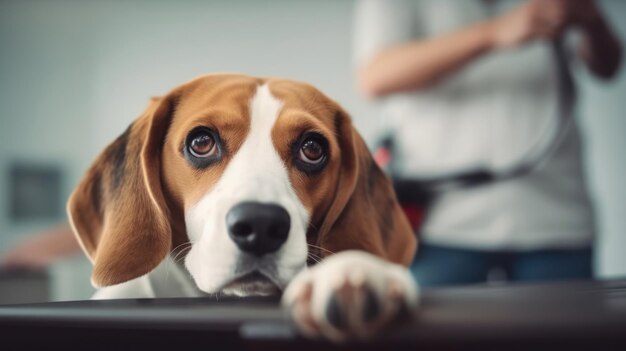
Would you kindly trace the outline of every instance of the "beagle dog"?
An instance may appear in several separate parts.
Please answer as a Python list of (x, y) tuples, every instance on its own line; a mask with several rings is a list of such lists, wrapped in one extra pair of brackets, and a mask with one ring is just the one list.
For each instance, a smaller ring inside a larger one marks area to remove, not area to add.
[(163, 98), (154, 98), (143, 114), (97, 158), (69, 199), (68, 210), (71, 225), (84, 251), (93, 263), (92, 284), (100, 289), (94, 299), (200, 296), (217, 293), (241, 296), (282, 294), (282, 302), (291, 312), (296, 324), (306, 334), (340, 340), (350, 337), (366, 337), (389, 323), (404, 310), (414, 307), (418, 300), (417, 286), (405, 266), (410, 263), (416, 248), (416, 239), (398, 203), (390, 182), (373, 160), (364, 142), (355, 130), (347, 113), (333, 101), (311, 86), (304, 83), (231, 74), (203, 76), (177, 87)]

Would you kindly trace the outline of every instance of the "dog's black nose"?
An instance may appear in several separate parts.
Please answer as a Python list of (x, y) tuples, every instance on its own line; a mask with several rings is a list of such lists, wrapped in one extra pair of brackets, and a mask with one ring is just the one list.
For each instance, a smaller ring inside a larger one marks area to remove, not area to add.
[(273, 204), (265, 204), (257, 202), (243, 202), (233, 207), (226, 215), (226, 223), (230, 237), (241, 250), (259, 256), (277, 251), (287, 239), (290, 227), (290, 217), (287, 211), (283, 207)]

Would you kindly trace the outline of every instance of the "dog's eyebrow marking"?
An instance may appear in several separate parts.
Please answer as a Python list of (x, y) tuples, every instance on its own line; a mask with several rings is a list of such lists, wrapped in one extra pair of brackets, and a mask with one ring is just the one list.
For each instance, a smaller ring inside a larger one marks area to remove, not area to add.
[(114, 143), (114, 147), (111, 155), (113, 163), (112, 176), (112, 187), (115, 191), (120, 185), (123, 179), (124, 175), (124, 171), (126, 160), (127, 148), (132, 127), (133, 127), (133, 123), (131, 123), (124, 132), (123, 134), (118, 137)]

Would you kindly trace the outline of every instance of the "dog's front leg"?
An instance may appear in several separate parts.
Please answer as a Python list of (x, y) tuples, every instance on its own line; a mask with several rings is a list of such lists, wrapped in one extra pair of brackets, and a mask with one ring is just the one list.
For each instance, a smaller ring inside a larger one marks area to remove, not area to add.
[(364, 339), (373, 336), (384, 327), (396, 320), (408, 311), (413, 311), (418, 302), (418, 288), (409, 271), (404, 267), (390, 263), (365, 252), (355, 251), (346, 251), (331, 256), (315, 266), (302, 272), (288, 285), (283, 296), (283, 305), (290, 309), (295, 323), (304, 334), (313, 337), (321, 336), (336, 341), (343, 341), (349, 339)]

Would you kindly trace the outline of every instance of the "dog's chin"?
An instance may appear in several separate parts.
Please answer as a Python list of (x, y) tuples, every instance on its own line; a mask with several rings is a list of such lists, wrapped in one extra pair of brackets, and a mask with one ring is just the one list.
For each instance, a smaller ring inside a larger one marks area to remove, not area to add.
[(241, 297), (264, 296), (273, 296), (281, 294), (281, 289), (268, 278), (260, 273), (256, 272), (252, 272), (245, 275), (234, 280), (223, 287), (220, 292), (225, 295)]

